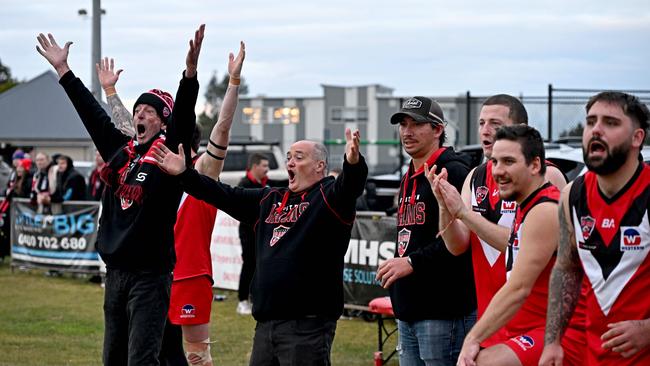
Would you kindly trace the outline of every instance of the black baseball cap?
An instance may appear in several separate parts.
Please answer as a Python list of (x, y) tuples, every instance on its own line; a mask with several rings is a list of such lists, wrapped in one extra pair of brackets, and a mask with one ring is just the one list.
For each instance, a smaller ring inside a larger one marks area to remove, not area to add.
[(444, 125), (445, 123), (443, 112), (439, 104), (431, 98), (419, 96), (415, 96), (407, 99), (402, 105), (399, 112), (393, 114), (390, 120), (390, 124), (398, 124), (407, 116), (413, 118), (418, 123), (427, 123), (440, 124)]

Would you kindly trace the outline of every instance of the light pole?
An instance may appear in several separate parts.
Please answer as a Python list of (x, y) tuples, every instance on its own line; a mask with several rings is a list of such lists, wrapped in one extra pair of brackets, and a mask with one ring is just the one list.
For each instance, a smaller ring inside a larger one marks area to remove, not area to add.
[[(92, 33), (91, 72), (91, 92), (99, 102), (101, 99), (102, 93), (95, 67), (95, 64), (99, 63), (101, 59), (101, 15), (106, 14), (105, 10), (101, 9), (100, 0), (93, 0), (92, 15), (91, 19), (92, 21)], [(80, 9), (77, 13), (81, 16), (86, 16), (87, 13), (86, 9)]]

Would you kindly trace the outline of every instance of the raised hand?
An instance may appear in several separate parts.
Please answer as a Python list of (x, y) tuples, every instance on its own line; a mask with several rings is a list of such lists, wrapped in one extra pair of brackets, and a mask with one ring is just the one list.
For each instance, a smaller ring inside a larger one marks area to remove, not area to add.
[(182, 144), (178, 145), (179, 150), (178, 154), (173, 153), (168, 147), (161, 143), (153, 146), (152, 155), (156, 161), (158, 166), (168, 174), (173, 175), (178, 175), (186, 170), (185, 159), (185, 153)]
[(239, 79), (241, 75), (241, 72), (246, 51), (245, 50), (245, 43), (242, 41), (240, 41), (240, 48), (237, 57), (235, 58), (232, 52), (229, 55), (228, 69), (228, 73), (231, 78), (235, 78)]
[(437, 185), (439, 180), (438, 175), (435, 173), (438, 167), (434, 164), (430, 169), (427, 163), (425, 161), (424, 166), (424, 173), (432, 188), (433, 193), (435, 194), (436, 192)]
[(191, 78), (195, 76), (197, 71), (198, 61), (200, 53), (202, 43), (204, 36), (205, 24), (201, 24), (199, 28), (195, 32), (194, 39), (189, 41), (189, 48), (188, 53), (186, 59), (186, 66), (185, 77)]
[(434, 164), (430, 169), (428, 163), (424, 162), (424, 174), (431, 186), (432, 191), (438, 203), (440, 208), (447, 209), (444, 205), (444, 200), (440, 191), (439, 186), (440, 176), (435, 173), (438, 167)]
[(348, 128), (346, 128), (345, 133), (346, 141), (346, 145), (345, 149), (346, 159), (349, 164), (354, 164), (358, 163), (360, 154), (359, 150), (360, 142), (360, 134), (358, 129), (353, 132)]
[(446, 180), (440, 178), (438, 185), (446, 206), (450, 214), (455, 218), (462, 219), (468, 211), (467, 207), (463, 201), (461, 196), (457, 189)]
[(54, 68), (59, 76), (60, 77), (70, 70), (67, 61), (70, 47), (73, 42), (66, 42), (63, 48), (58, 45), (53, 35), (48, 33), (47, 38), (44, 34), (40, 33), (37, 37), (40, 47), (37, 44), (36, 49)]
[(99, 64), (95, 65), (101, 87), (105, 90), (108, 88), (113, 88), (119, 79), (119, 77), (123, 69), (120, 69), (115, 72), (114, 69), (114, 59), (106, 57), (101, 59)]

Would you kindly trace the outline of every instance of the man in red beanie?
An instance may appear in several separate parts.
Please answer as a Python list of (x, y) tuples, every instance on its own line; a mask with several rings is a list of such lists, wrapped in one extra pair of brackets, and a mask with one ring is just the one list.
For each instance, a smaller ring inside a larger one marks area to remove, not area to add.
[[(210, 250), (212, 233), (217, 213), (217, 208), (184, 193), (177, 214), (177, 220), (174, 232), (177, 261), (175, 267), (168, 318), (163, 339), (163, 347), (159, 358), (161, 365), (186, 365), (209, 366), (213, 365), (210, 353), (210, 319), (213, 296), (212, 261)], [(238, 101), (239, 86), (241, 81), (241, 72), (245, 55), (245, 43), (241, 42), (237, 58), (230, 52), (228, 63), (229, 84), (227, 88), (218, 118), (210, 134), (205, 154), (198, 155), (201, 133), (197, 127), (192, 139), (192, 160), (197, 171), (214, 179), (218, 179), (224, 164), (231, 126)], [(96, 65), (100, 83), (105, 91), (115, 125), (126, 135), (136, 135), (132, 115), (124, 106), (115, 89), (121, 70), (115, 71), (114, 60), (106, 58)]]
[[(64, 88), (102, 157), (108, 162), (101, 175), (107, 186), (101, 201), (103, 208), (98, 235), (97, 249), (107, 267), (104, 307), (105, 325), (103, 360), (105, 365), (146, 365), (157, 364), (170, 296), (170, 290), (175, 259), (173, 230), (182, 193), (178, 178), (168, 176), (153, 163), (151, 148), (158, 145), (167, 145), (175, 149), (180, 143), (189, 148), (196, 118), (194, 108), (198, 94), (197, 65), (205, 27), (201, 25), (190, 44), (185, 70), (174, 102), (169, 94), (155, 89), (141, 95), (136, 102), (134, 110), (135, 137), (125, 135), (116, 128), (104, 110), (78, 78), (70, 70), (67, 60), (71, 41), (60, 47), (52, 35), (39, 34), (37, 50), (55, 69)], [(167, 130), (161, 130), (164, 123)]]

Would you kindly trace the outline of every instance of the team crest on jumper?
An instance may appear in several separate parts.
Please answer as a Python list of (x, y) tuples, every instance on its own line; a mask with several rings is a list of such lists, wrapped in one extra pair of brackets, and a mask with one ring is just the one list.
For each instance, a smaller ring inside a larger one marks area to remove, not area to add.
[(128, 199), (120, 198), (121, 207), (124, 211), (125, 210), (132, 206), (133, 200)]
[(478, 205), (480, 205), (484, 199), (488, 196), (489, 191), (487, 187), (485, 186), (481, 186), (475, 189), (475, 198)]
[(282, 225), (280, 225), (273, 229), (273, 233), (272, 237), (270, 241), (270, 245), (271, 247), (275, 245), (286, 233), (289, 229), (289, 228)]
[(401, 258), (405, 253), (407, 248), (410, 241), (411, 231), (405, 228), (404, 228), (398, 232), (398, 254)]
[(589, 238), (595, 226), (595, 220), (593, 217), (589, 216), (582, 216), (580, 219), (580, 225), (582, 233), (583, 238), (586, 240)]

